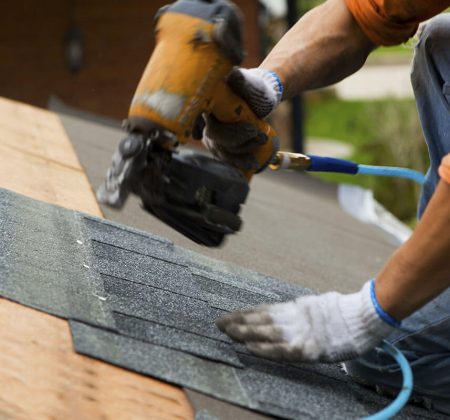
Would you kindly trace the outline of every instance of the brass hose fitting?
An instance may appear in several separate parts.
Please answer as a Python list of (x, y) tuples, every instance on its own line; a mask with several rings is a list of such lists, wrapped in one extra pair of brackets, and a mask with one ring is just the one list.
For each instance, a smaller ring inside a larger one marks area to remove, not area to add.
[(281, 151), (277, 152), (268, 167), (273, 170), (287, 169), (298, 170), (302, 171), (306, 170), (310, 167), (311, 161), (310, 157), (304, 154), (287, 152)]

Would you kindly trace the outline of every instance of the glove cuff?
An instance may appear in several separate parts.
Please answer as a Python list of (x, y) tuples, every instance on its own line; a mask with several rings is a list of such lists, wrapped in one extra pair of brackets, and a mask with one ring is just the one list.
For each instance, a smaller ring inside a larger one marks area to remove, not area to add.
[[(380, 315), (375, 306), (372, 299), (372, 281), (367, 281), (359, 292), (351, 295), (347, 295), (340, 303), (342, 315), (352, 335), (357, 343), (356, 348), (366, 349), (376, 346), (380, 340), (390, 334), (396, 326), (401, 325), (391, 317), (395, 322), (395, 326), (389, 323)], [(382, 309), (374, 297), (381, 311)]]
[(381, 319), (391, 326), (395, 328), (397, 328), (401, 326), (401, 322), (397, 320), (388, 313), (384, 311), (384, 310), (379, 303), (376, 296), (375, 289), (375, 279), (371, 279), (370, 282), (370, 295), (372, 304), (376, 312)]
[(276, 105), (277, 105), (281, 102), (284, 90), (284, 87), (282, 83), (280, 78), (277, 73), (271, 70), (261, 69), (263, 68), (261, 68), (255, 69), (262, 72), (261, 75), (262, 77), (268, 85), (272, 88), (275, 93), (276, 99), (277, 100)]
[(248, 103), (252, 109), (259, 118), (264, 118), (278, 106), (281, 101), (283, 93), (283, 86), (279, 77), (275, 72), (261, 68), (253, 68), (249, 69), (239, 68), (229, 76), (229, 81), (230, 85), (236, 93), (244, 98)]
[(280, 78), (279, 78), (278, 74), (271, 70), (260, 68), (250, 69), (255, 75), (258, 75), (266, 84), (270, 88), (274, 95), (275, 99), (275, 104), (274, 108), (279, 105), (282, 99), (284, 88)]

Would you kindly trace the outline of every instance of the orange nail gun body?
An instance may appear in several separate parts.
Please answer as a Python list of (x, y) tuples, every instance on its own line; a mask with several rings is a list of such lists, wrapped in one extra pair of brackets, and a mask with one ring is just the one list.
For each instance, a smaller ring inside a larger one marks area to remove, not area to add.
[(176, 150), (179, 143), (184, 144), (191, 138), (204, 113), (213, 113), (218, 120), (227, 123), (242, 121), (254, 123), (269, 139), (258, 151), (255, 157), (261, 167), (265, 167), (277, 150), (276, 136), (270, 125), (256, 117), (244, 101), (233, 93), (226, 84), (226, 78), (233, 66), (240, 63), (244, 55), (241, 43), (241, 24), (239, 12), (233, 4), (225, 0), (180, 0), (159, 10), (156, 19), (156, 45), (132, 100), (126, 125), (129, 136), (123, 140), (113, 158), (113, 164), (108, 172), (106, 181), (97, 194), (101, 202), (121, 208), (130, 192), (141, 197), (144, 208), (198, 243), (210, 246), (218, 246), (227, 233), (233, 233), (240, 228), (241, 221), (237, 214), (248, 193), (248, 182), (253, 174), (250, 170), (243, 174), (238, 170), (224, 163), (196, 153), (181, 153)]

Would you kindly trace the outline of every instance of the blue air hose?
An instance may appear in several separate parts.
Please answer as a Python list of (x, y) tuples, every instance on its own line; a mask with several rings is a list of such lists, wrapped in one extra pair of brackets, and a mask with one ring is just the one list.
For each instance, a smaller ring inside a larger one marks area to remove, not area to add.
[(395, 415), (407, 404), (413, 389), (413, 377), (411, 368), (405, 357), (396, 347), (385, 340), (382, 340), (381, 348), (395, 359), (400, 366), (403, 376), (402, 388), (394, 401), (382, 410), (370, 416), (364, 418), (363, 420), (384, 420), (392, 418)]
[(420, 172), (411, 169), (398, 167), (375, 166), (358, 164), (358, 174), (368, 174), (372, 175), (381, 176), (397, 177), (409, 179), (414, 181), (420, 184), (423, 184), (425, 180), (425, 176)]
[(325, 157), (314, 155), (307, 155), (310, 159), (310, 164), (306, 171), (321, 172), (327, 172), (351, 174), (367, 174), (379, 176), (388, 176), (404, 178), (412, 180), (420, 184), (424, 183), (425, 178), (423, 174), (414, 170), (406, 168), (365, 165), (360, 164), (350, 161), (341, 159)]
[[(379, 176), (389, 176), (409, 179), (423, 185), (426, 177), (421, 173), (417, 171), (405, 168), (395, 167), (375, 166), (358, 164), (354, 162), (340, 159), (311, 155), (307, 155), (310, 159), (308, 171), (341, 173), (352, 174), (367, 174)], [(411, 367), (403, 354), (394, 346), (383, 339), (381, 348), (395, 359), (400, 366), (403, 376), (403, 382), (401, 390), (394, 401), (382, 410), (370, 416), (363, 419), (365, 420), (384, 420), (389, 419), (395, 415), (405, 406), (409, 399), (413, 389), (413, 377)]]

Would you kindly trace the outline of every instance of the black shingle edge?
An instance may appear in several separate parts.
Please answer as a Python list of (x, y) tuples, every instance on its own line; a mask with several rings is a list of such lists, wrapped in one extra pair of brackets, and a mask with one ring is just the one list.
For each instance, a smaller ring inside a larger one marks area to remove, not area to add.
[(109, 226), (115, 228), (113, 229), (118, 229), (127, 234), (130, 232), (139, 236), (143, 238), (149, 238), (154, 241), (161, 243), (161, 244), (169, 247), (173, 247), (175, 246), (173, 242), (163, 237), (137, 229), (131, 226), (123, 225), (95, 216), (87, 214), (80, 212), (80, 214), (83, 214), (85, 220), (89, 222), (93, 222), (97, 223), (99, 222), (103, 225)]

